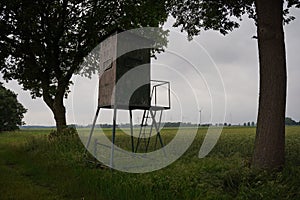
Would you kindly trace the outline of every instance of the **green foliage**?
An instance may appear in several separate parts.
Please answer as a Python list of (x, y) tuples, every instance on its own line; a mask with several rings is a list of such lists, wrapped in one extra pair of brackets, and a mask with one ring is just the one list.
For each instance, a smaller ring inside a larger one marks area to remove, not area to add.
[[(247, 15), (256, 21), (256, 13), (254, 4), (254, 0), (217, 0), (219, 1), (212, 0), (206, 1), (184, 0), (169, 0), (169, 11), (176, 20), (174, 26), (182, 28), (182, 30), (187, 32), (190, 40), (194, 36), (200, 34), (201, 30), (209, 30), (209, 29), (218, 31), (224, 35), (236, 28), (238, 28), (243, 15)], [(289, 9), (292, 7), (300, 7), (300, 0), (287, 0), (286, 7), (284, 11), (285, 18), (283, 22), (288, 23), (294, 19), (294, 17), (289, 15)]]
[[(167, 16), (164, 1), (160, 0), (156, 1), (148, 0), (105, 1), (101, 0), (54, 0), (50, 1), (40, 0), (5, 0), (0, 2), (0, 27), (1, 31), (0, 38), (0, 70), (3, 74), (3, 79), (8, 80), (15, 79), (25, 90), (29, 90), (33, 98), (42, 97), (45, 102), (54, 114), (58, 130), (61, 130), (65, 124), (65, 109), (63, 105), (63, 98), (68, 96), (72, 75), (78, 72), (81, 64), (86, 56), (109, 34), (116, 29), (129, 29), (144, 26), (153, 26), (157, 27), (166, 20)], [(90, 73), (95, 73), (98, 65), (94, 66)]]
[(18, 129), (18, 126), (24, 124), (24, 122), (22, 122), (23, 117), (25, 112), (26, 114), (26, 110), (21, 103), (19, 103), (17, 99), (17, 95), (11, 91), (7, 89), (0, 82), (0, 132), (3, 131), (10, 131)]
[(163, 1), (154, 1), (144, 0), (134, 1), (130, 0), (124, 1), (110, 1), (90, 0), (60, 1), (56, 0), (52, 1), (36, 0), (32, 1), (20, 0), (8, 0), (0, 2), (0, 10), (1, 30), (3, 30), (0, 37), (1, 45), (1, 70), (6, 80), (15, 79), (23, 86), (25, 90), (30, 90), (33, 97), (40, 97), (44, 95), (49, 95), (52, 99), (60, 89), (66, 94), (72, 74), (78, 70), (80, 64), (92, 49), (109, 33), (117, 28), (128, 29), (143, 26), (157, 26), (161, 23), (166, 20), (167, 15), (164, 9)]
[(249, 0), (213, 1), (202, 1), (180, 0), (171, 0), (171, 12), (172, 16), (176, 18), (175, 26), (182, 26), (182, 30), (186, 31), (190, 37), (194, 36), (199, 34), (201, 29), (206, 30), (211, 29), (216, 30), (223, 34), (227, 33), (235, 28), (240, 27), (238, 22), (241, 18), (243, 14), (248, 13), (253, 17), (255, 12), (253, 6), (254, 0)]
[(56, 130), (51, 131), (48, 136), (49, 140), (53, 140), (65, 137), (72, 137), (70, 138), (77, 136), (77, 133), (76, 128), (72, 127), (68, 127), (64, 129), (60, 132), (59, 132)]
[[(46, 131), (32, 130), (0, 135), (0, 148), (4, 150), (0, 152), (0, 172), (1, 180), (0, 185), (1, 199), (33, 199), (37, 197), (41, 199), (163, 199), (300, 199), (299, 189), (300, 163), (299, 155), (300, 145), (299, 127), (287, 127), (287, 164), (283, 171), (278, 173), (263, 171), (257, 171), (249, 168), (249, 162), (253, 149), (253, 143), (255, 135), (255, 128), (230, 127), (223, 130), (221, 137), (213, 151), (205, 158), (200, 160), (197, 156), (200, 146), (204, 138), (206, 129), (199, 129), (195, 142), (181, 158), (169, 166), (161, 170), (144, 174), (130, 174), (112, 170), (85, 161), (83, 154), (84, 148), (78, 137), (59, 137), (54, 140), (49, 140)], [(166, 141), (174, 137), (174, 129), (163, 129), (162, 133)], [(128, 138), (118, 133), (117, 140), (122, 143), (126, 143)], [(111, 131), (107, 130), (107, 135)]]
[(286, 117), (285, 120), (285, 125), (298, 125), (298, 123), (296, 121), (289, 117)]

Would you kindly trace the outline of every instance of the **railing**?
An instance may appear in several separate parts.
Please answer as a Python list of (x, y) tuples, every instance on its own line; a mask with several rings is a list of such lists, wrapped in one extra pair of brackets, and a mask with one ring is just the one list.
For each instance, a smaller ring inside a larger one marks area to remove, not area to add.
[[(151, 107), (161, 107), (165, 109), (170, 109), (171, 105), (170, 92), (170, 82), (166, 81), (155, 80), (151, 80), (152, 89), (151, 92), (150, 96), (151, 100)], [(167, 88), (166, 89), (167, 95), (167, 99), (168, 105), (159, 105), (158, 102), (158, 96), (157, 92), (159, 87)], [(154, 97), (154, 105), (152, 105), (152, 100)]]

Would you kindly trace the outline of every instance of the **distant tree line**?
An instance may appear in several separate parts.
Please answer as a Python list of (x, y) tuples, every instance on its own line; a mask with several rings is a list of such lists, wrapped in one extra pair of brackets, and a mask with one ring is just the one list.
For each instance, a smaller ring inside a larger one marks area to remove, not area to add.
[(253, 122), (246, 122), (242, 125), (245, 126), (252, 126), (252, 127), (256, 126), (256, 123), (252, 121)]
[(285, 125), (300, 125), (300, 121), (298, 122), (297, 122), (291, 118), (290, 117), (286, 117), (285, 120)]
[[(165, 127), (196, 127), (199, 125), (197, 124), (193, 124), (190, 122), (166, 122), (161, 124)], [(97, 124), (96, 123), (95, 128), (112, 128), (113, 126), (114, 125), (110, 124), (104, 123), (106, 124)], [(124, 128), (130, 128), (130, 124), (128, 123), (124, 123), (122, 124), (118, 124), (117, 127)], [(87, 128), (92, 126), (93, 125), (88, 125), (86, 126), (76, 126), (79, 127), (85, 127)], [(132, 126), (136, 127), (140, 127), (140, 124), (135, 124)], [(146, 125), (151, 126), (151, 122)]]
[[(168, 122), (162, 123), (163, 128), (164, 127), (198, 127), (221, 126), (227, 127), (236, 126), (255, 127), (256, 123), (254, 121), (250, 122), (246, 122), (242, 124), (238, 124), (238, 125), (225, 122), (223, 123), (217, 123), (213, 124), (211, 123), (207, 123), (197, 124), (189, 122)], [(300, 121), (298, 122), (289, 117), (285, 117), (285, 125), (300, 125)], [(95, 128), (111, 128), (114, 126), (111, 124), (106, 123), (104, 124), (97, 124), (96, 123)], [(82, 125), (70, 124), (72, 125), (68, 125), (68, 127), (81, 128), (91, 128), (92, 126), (91, 124), (87, 125)], [(55, 126), (22, 126), (22, 128), (55, 128)], [(130, 124), (128, 123), (123, 123), (121, 124), (117, 124), (117, 127), (122, 128), (130, 128)], [(136, 127), (140, 127), (140, 124), (135, 124), (132, 126)], [(151, 127), (151, 122), (147, 125)]]
[[(286, 117), (285, 120), (285, 125), (300, 125), (300, 121), (298, 122), (297, 122), (291, 118), (290, 117)], [(254, 122), (247, 122), (243, 123), (243, 126), (256, 126), (256, 123)]]

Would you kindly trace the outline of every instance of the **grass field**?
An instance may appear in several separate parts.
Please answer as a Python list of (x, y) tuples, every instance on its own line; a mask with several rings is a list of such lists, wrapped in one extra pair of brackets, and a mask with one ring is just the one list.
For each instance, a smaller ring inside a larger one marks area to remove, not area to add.
[[(164, 169), (149, 173), (141, 174), (132, 174), (111, 170), (96, 163), (87, 162), (83, 154), (84, 148), (78, 137), (59, 137), (51, 140), (47, 139), (50, 130), (23, 130), (15, 132), (0, 133), (0, 199), (300, 199), (300, 126), (296, 127), (287, 127), (286, 146), (286, 165), (282, 172), (255, 171), (249, 167), (255, 135), (255, 128), (233, 127), (223, 129), (221, 137), (214, 149), (208, 156), (202, 159), (197, 158), (198, 152), (207, 129), (199, 129), (195, 140), (186, 153), (174, 163)], [(171, 140), (174, 135), (174, 129), (163, 129), (162, 134), (165, 141)], [(118, 144), (127, 143), (127, 137), (119, 133), (117, 140)]]

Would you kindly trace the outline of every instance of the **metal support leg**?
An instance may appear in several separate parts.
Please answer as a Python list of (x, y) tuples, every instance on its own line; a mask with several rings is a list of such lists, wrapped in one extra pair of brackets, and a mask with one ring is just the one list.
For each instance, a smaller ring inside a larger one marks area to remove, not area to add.
[(152, 121), (149, 134), (148, 141), (147, 143), (145, 152), (149, 151), (148, 150), (148, 149), (150, 142), (152, 134), (153, 128), (154, 123), (153, 120)]
[(94, 144), (94, 157), (97, 157), (97, 152), (98, 148), (97, 150), (98, 141), (99, 140), (95, 139)]
[[(146, 151), (144, 152), (147, 152), (149, 147), (152, 134), (154, 124), (154, 120), (152, 118), (152, 121), (149, 134), (148, 141), (146, 147)], [(155, 144), (154, 149), (156, 149), (157, 138), (156, 136), (156, 140)], [(153, 115), (154, 119), (156, 115), (156, 112), (154, 112), (154, 117)], [(149, 109), (148, 114), (150, 111)]]
[(113, 167), (113, 163), (114, 151), (115, 138), (116, 128), (116, 123), (117, 113), (117, 109), (118, 108), (114, 107), (113, 122), (112, 138), (111, 150), (110, 165), (111, 169)]
[(164, 146), (162, 140), (159, 129), (160, 127), (161, 120), (162, 116), (162, 110), (161, 112), (160, 118), (159, 121), (158, 125), (155, 118), (155, 114), (154, 116), (152, 109), (150, 109), (150, 113), (155, 127), (157, 134), (158, 137), (162, 148)]
[(146, 113), (146, 110), (144, 110), (144, 111), (141, 124), (140, 127), (141, 125), (140, 130), (138, 138), (137, 143), (135, 150), (136, 153), (137, 151), (140, 143), (141, 137), (141, 136), (143, 129), (144, 121)]
[(99, 114), (100, 108), (101, 107), (97, 107), (97, 109), (94, 120), (93, 121), (92, 128), (90, 132), (89, 137), (86, 144), (85, 149), (86, 147), (85, 154), (90, 144), (91, 140), (94, 130), (97, 119)]
[(133, 133), (133, 129), (132, 114), (132, 110), (129, 110), (130, 119), (130, 123), (131, 137), (131, 142), (132, 152), (134, 152), (134, 142)]
[[(162, 118), (163, 110), (161, 110), (160, 116), (158, 124), (158, 128), (160, 129), (161, 123)], [(156, 140), (156, 142), (158, 137), (159, 139), (161, 144), (163, 145), (162, 142), (162, 137), (161, 139), (160, 130), (157, 135)]]

